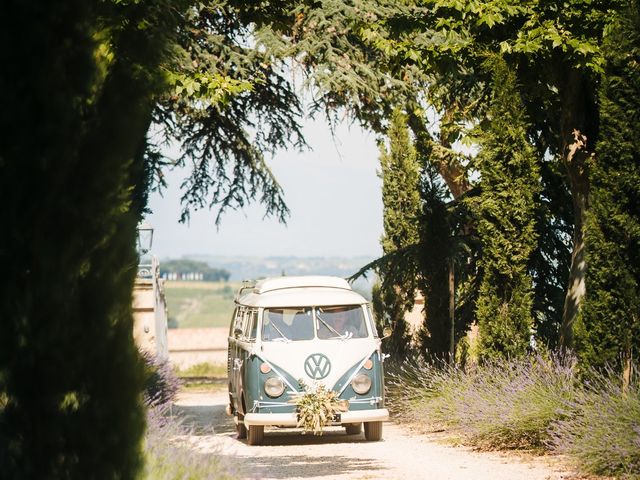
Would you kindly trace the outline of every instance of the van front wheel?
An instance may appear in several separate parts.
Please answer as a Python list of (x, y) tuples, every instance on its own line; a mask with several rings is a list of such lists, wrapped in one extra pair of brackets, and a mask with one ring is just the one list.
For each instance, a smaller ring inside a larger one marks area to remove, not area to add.
[(351, 423), (349, 424), (345, 424), (345, 428), (347, 436), (348, 435), (356, 435), (361, 433), (362, 429), (362, 423)]
[(372, 422), (364, 422), (364, 427), (365, 437), (367, 441), (379, 441), (382, 437), (382, 421), (376, 421)]
[(237, 436), (238, 439), (245, 439), (247, 436), (247, 431), (246, 426), (245, 426), (243, 417), (239, 414), (238, 414), (236, 426)]
[(247, 439), (249, 445), (259, 445), (263, 443), (264, 437), (264, 425), (250, 425), (248, 430), (248, 434)]

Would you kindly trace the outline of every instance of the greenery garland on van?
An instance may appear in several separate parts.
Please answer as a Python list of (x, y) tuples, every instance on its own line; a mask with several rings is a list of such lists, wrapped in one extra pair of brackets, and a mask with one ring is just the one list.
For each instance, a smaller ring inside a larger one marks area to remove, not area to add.
[(322, 435), (324, 427), (331, 424), (335, 416), (341, 412), (346, 411), (343, 401), (340, 400), (336, 392), (326, 388), (324, 384), (316, 384), (310, 387), (300, 378), (299, 383), (304, 392), (296, 394), (289, 402), (295, 404), (299, 419), (296, 427), (303, 428), (303, 434), (311, 432), (315, 435)]

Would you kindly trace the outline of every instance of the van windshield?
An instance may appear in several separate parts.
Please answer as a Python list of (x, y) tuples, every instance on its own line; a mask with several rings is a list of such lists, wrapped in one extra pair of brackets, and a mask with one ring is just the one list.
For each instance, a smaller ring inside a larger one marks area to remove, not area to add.
[(284, 342), (302, 340), (309, 340), (314, 338), (313, 316), (311, 308), (283, 308), (279, 309), (265, 309), (263, 318), (262, 341), (282, 341)]
[(360, 305), (349, 305), (345, 306), (332, 306), (289, 308), (270, 308), (264, 310), (262, 329), (262, 341), (286, 342), (305, 340), (313, 340), (316, 336), (320, 339), (335, 339), (366, 338), (368, 334), (363, 311)]

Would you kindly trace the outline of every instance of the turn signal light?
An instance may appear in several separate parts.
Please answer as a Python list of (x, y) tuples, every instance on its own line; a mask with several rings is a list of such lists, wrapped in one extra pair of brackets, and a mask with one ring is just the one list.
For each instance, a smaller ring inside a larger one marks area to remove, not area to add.
[(270, 372), (271, 370), (271, 369), (270, 365), (266, 363), (262, 363), (260, 367), (260, 369), (261, 373), (266, 374)]

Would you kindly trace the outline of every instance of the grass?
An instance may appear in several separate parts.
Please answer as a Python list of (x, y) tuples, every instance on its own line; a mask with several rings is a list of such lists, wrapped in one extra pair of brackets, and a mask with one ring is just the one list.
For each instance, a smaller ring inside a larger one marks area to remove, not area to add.
[(225, 282), (201, 282), (167, 281), (165, 285), (165, 296), (168, 308), (170, 325), (177, 323), (177, 328), (216, 327), (228, 327), (234, 308), (234, 294), (242, 284)]
[(419, 422), (433, 430), (443, 429), (468, 445), (486, 449), (529, 449), (562, 453), (575, 462), (577, 469), (586, 474), (608, 475), (628, 479), (640, 479), (640, 382), (637, 374), (626, 392), (622, 392), (620, 377), (608, 371), (589, 383), (580, 379), (573, 358), (535, 356), (518, 360), (497, 360), (465, 369), (454, 365), (429, 365), (422, 361), (405, 362), (395, 373), (389, 374), (388, 403), (392, 413), (411, 422)]
[(215, 364), (207, 362), (203, 362), (184, 369), (175, 369), (176, 376), (182, 380), (181, 390), (191, 392), (205, 392), (212, 393), (227, 389), (227, 368), (226, 364)]
[(226, 364), (215, 364), (207, 362), (203, 362), (191, 366), (185, 369), (177, 369), (176, 372), (177, 376), (182, 378), (189, 377), (207, 377), (218, 378), (227, 376), (227, 368)]

